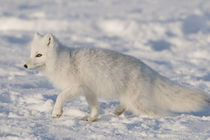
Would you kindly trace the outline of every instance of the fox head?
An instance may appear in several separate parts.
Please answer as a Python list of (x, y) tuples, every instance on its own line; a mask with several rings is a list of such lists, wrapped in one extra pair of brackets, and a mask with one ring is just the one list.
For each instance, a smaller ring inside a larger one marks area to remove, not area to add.
[(53, 35), (52, 34), (40, 35), (39, 33), (35, 33), (34, 36), (33, 40), (30, 46), (31, 48), (30, 58), (29, 59), (24, 66), (24, 67), (28, 69), (33, 69), (42, 68), (44, 67), (46, 63), (47, 53), (49, 50), (49, 49), (53, 48), (55, 44), (55, 40)]

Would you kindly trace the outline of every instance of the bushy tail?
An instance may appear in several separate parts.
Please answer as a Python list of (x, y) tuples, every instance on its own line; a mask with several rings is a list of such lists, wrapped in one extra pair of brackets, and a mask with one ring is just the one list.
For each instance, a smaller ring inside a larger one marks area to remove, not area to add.
[[(152, 78), (151, 82), (145, 82), (143, 86), (141, 85), (132, 87), (131, 89), (134, 89), (132, 93), (134, 94), (128, 94), (129, 96), (125, 98), (122, 98), (124, 103), (127, 108), (133, 112), (142, 116), (149, 117), (158, 117), (166, 115), (171, 115), (171, 113), (186, 112), (195, 112), (200, 110), (205, 106), (210, 105), (210, 100), (208, 96), (202, 92), (198, 90), (185, 87), (179, 85), (161, 76), (157, 76), (156, 78)], [(136, 91), (135, 87), (137, 87)]]
[(162, 110), (174, 112), (194, 112), (202, 109), (204, 106), (209, 105), (210, 105), (210, 101), (209, 97), (202, 92), (198, 90), (180, 86), (166, 79), (161, 79), (158, 83), (158, 84), (155, 95), (156, 96), (155, 99), (157, 103), (157, 104)]

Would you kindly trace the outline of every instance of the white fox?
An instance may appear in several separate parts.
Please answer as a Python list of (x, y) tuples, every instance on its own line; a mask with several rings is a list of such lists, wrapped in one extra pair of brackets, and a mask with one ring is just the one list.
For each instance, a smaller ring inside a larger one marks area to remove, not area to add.
[(136, 114), (146, 117), (160, 117), (166, 115), (171, 115), (172, 112), (186, 112), (197, 111), (206, 105), (209, 105), (210, 101), (206, 95), (199, 91), (181, 86), (173, 82), (162, 76), (138, 59), (133, 57), (109, 50), (97, 48), (68, 48), (63, 45), (51, 34), (42, 35), (35, 33), (31, 46), (31, 53), (30, 58), (24, 66), (25, 68), (32, 69), (38, 68), (46, 74), (49, 79), (54, 85), (62, 90), (62, 93), (58, 95), (51, 117), (58, 118), (63, 114), (63, 107), (66, 102), (80, 95), (84, 95), (91, 109), (90, 116), (84, 117), (84, 120), (89, 121), (95, 121), (98, 116), (98, 108), (97, 97), (101, 97), (116, 98), (120, 100), (120, 104), (115, 111), (116, 116), (122, 114), (125, 110), (129, 110)]

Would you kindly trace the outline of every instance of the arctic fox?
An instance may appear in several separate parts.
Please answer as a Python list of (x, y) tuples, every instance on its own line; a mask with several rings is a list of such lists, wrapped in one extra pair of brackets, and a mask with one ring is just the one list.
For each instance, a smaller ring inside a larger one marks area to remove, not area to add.
[(39, 33), (35, 33), (34, 38), (31, 44), (31, 53), (30, 58), (24, 66), (26, 69), (34, 69), (38, 68), (46, 74), (49, 79), (56, 87), (61, 89), (62, 93), (58, 95), (52, 114), (52, 118), (59, 118), (63, 112), (63, 107), (66, 102), (80, 95), (84, 95), (91, 109), (90, 116), (84, 117), (84, 120), (89, 121), (95, 121), (98, 116), (98, 108), (97, 97), (117, 98), (120, 102), (120, 104), (115, 111), (116, 116), (122, 114), (125, 110), (129, 110), (134, 113), (146, 117), (160, 117), (165, 115), (169, 115), (173, 112), (186, 112), (197, 111), (206, 105), (209, 105), (209, 98), (200, 91), (184, 87), (177, 84), (162, 76), (138, 59), (131, 56), (125, 55), (111, 50), (96, 48), (68, 48), (61, 44), (52, 34), (40, 35)]

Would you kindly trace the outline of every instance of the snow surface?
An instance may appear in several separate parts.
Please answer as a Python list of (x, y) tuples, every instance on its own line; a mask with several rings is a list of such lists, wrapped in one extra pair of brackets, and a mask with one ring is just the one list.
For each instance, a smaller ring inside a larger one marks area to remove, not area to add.
[(36, 71), (26, 71), (23, 66), (29, 56), (29, 49), (28, 45), (33, 37), (34, 32), (48, 33), (49, 32), (54, 33), (64, 44), (75, 47), (82, 46), (90, 46), (106, 48), (114, 50), (137, 57), (157, 71), (175, 81), (187, 86), (199, 88), (203, 90), (210, 96), (210, 1), (206, 0), (131, 0), (62, 0), (38, 0), (34, 1), (24, 0), (0, 0), (0, 139), (14, 140), (45, 139), (49, 140), (58, 139), (116, 139), (114, 140), (127, 139), (210, 139), (210, 108), (208, 107), (202, 111), (195, 113), (180, 114), (175, 117), (166, 117), (155, 119), (143, 118), (127, 112), (123, 115), (118, 117), (113, 114), (115, 108), (119, 102), (115, 100), (110, 100), (100, 99), (100, 116), (97, 122), (91, 123), (82, 121), (81, 118), (89, 113), (90, 111), (84, 98), (75, 99), (64, 106), (64, 115), (59, 119), (51, 119), (51, 113), (56, 97), (60, 91), (54, 88), (43, 75)]

